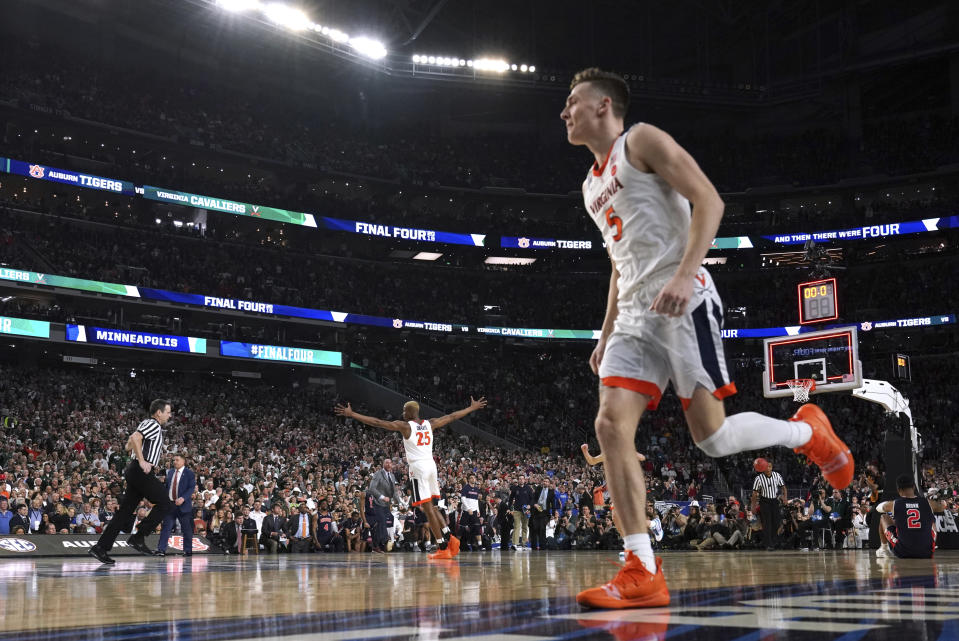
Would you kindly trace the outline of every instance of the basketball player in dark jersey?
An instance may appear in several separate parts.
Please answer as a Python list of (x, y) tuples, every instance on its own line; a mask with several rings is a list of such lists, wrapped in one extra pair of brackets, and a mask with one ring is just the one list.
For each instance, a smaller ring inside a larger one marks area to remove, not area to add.
[(914, 481), (911, 475), (902, 475), (897, 478), (897, 489), (900, 497), (892, 501), (885, 501), (876, 508), (881, 515), (881, 531), (888, 546), (888, 551), (884, 543), (877, 551), (877, 556), (882, 557), (891, 555), (900, 558), (932, 558), (935, 548), (936, 533), (934, 511), (944, 511), (944, 505), (939, 501), (929, 500), (917, 495)]

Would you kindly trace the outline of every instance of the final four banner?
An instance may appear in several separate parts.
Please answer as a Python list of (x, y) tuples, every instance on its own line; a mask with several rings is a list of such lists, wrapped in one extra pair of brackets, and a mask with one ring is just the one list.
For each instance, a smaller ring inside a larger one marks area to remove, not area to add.
[(391, 238), (408, 241), (463, 245), (480, 247), (485, 245), (486, 234), (464, 234), (432, 230), (403, 227), (324, 217), (321, 220), (323, 227), (333, 230), (350, 232), (373, 237)]
[(788, 234), (766, 235), (762, 237), (779, 245), (792, 245), (803, 244), (809, 240), (820, 242), (859, 240), (938, 231), (959, 228), (959, 216), (953, 216), (894, 223), (864, 226), (839, 230)]
[(51, 167), (44, 165), (25, 162), (18, 160), (0, 157), (0, 169), (8, 173), (30, 177), (35, 179), (73, 185), (79, 187), (128, 195), (135, 195), (135, 187), (132, 182), (117, 180)]
[(220, 355), (229, 357), (294, 363), (299, 364), (335, 367), (342, 367), (343, 363), (342, 352), (318, 350), (285, 346), (278, 346), (226, 341), (220, 341)]
[(291, 224), (316, 228), (315, 217), (311, 214), (257, 205), (174, 190), (149, 186), (143, 186), (143, 196), (148, 199), (168, 203), (194, 207), (231, 214), (271, 220)]
[(65, 334), (66, 340), (74, 342), (82, 342), (156, 350), (194, 353), (206, 355), (207, 350), (207, 341), (203, 338), (149, 333), (67, 324)]

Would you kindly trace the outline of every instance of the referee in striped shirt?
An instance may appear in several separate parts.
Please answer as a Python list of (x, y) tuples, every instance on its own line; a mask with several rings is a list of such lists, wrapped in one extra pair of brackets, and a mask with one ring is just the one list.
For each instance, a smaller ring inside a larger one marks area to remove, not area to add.
[(768, 551), (774, 550), (778, 545), (778, 531), (782, 521), (780, 502), (786, 503), (787, 497), (785, 484), (780, 474), (772, 470), (772, 463), (766, 460), (766, 469), (755, 478), (751, 502), (751, 507), (754, 513), (758, 502), (760, 509), (759, 517), (762, 523), (764, 545)]
[(97, 543), (89, 549), (89, 554), (105, 564), (116, 563), (108, 554), (122, 528), (126, 523), (133, 523), (133, 516), (141, 500), (146, 498), (154, 507), (128, 539), (128, 544), (142, 554), (153, 554), (145, 542), (145, 535), (151, 533), (171, 509), (173, 505), (162, 482), (152, 472), (154, 467), (159, 465), (163, 449), (163, 427), (169, 420), (172, 413), (169, 401), (158, 399), (152, 402), (149, 409), (150, 417), (142, 421), (128, 439), (125, 449), (135, 455), (124, 471), (126, 491), (115, 515), (108, 523)]

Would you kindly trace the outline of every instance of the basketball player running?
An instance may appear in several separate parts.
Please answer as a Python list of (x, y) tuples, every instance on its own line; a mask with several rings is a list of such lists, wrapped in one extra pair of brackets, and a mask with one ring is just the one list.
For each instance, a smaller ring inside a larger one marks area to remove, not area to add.
[(655, 408), (670, 380), (681, 400), (692, 439), (708, 456), (716, 457), (778, 445), (790, 447), (819, 465), (832, 487), (845, 488), (852, 479), (854, 464), (849, 448), (835, 435), (825, 414), (814, 405), (804, 404), (788, 422), (749, 412), (726, 417), (722, 399), (737, 391), (727, 374), (721, 339), (723, 306), (710, 276), (701, 264), (716, 234), (725, 207), (717, 192), (690, 155), (666, 133), (650, 124), (638, 124), (624, 132), (624, 118), (630, 96), (622, 77), (593, 68), (575, 74), (562, 115), (570, 144), (587, 146), (596, 160), (583, 185), (585, 207), (603, 235), (612, 264), (607, 309), (600, 338), (590, 359), (591, 369), (601, 377), (600, 406), (595, 423), (609, 489), (623, 527), (627, 563), (610, 583), (581, 592), (576, 598), (582, 606), (601, 608), (657, 607), (670, 603), (660, 561), (653, 556), (645, 511), (645, 483), (635, 450), (636, 429), (644, 410)]
[(338, 415), (357, 420), (367, 425), (398, 432), (402, 435), (412, 486), (412, 506), (418, 506), (426, 514), (430, 528), (439, 545), (439, 551), (429, 555), (429, 559), (451, 559), (459, 553), (460, 543), (445, 524), (434, 502), (440, 498), (436, 464), (433, 458), (433, 430), (443, 427), (488, 405), (484, 396), (477, 400), (471, 397), (470, 407), (433, 419), (423, 421), (419, 417), (419, 405), (414, 401), (405, 402), (403, 409), (404, 420), (388, 421), (359, 414), (353, 411), (350, 404), (336, 406), (334, 411)]
[(935, 550), (935, 541), (936, 537), (934, 511), (944, 511), (946, 505), (939, 501), (930, 500), (917, 495), (915, 484), (911, 475), (905, 474), (897, 477), (897, 490), (900, 496), (892, 501), (886, 501), (877, 506), (877, 510), (881, 515), (881, 530), (883, 539), (877, 552), (877, 557), (887, 557), (891, 554), (898, 558), (932, 558)]

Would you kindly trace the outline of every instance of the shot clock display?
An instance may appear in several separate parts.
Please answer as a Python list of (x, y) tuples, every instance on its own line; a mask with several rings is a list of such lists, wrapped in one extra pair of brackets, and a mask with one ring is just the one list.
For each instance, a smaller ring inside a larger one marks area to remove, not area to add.
[(799, 324), (806, 324), (838, 319), (838, 308), (836, 296), (836, 278), (831, 278), (798, 284)]

